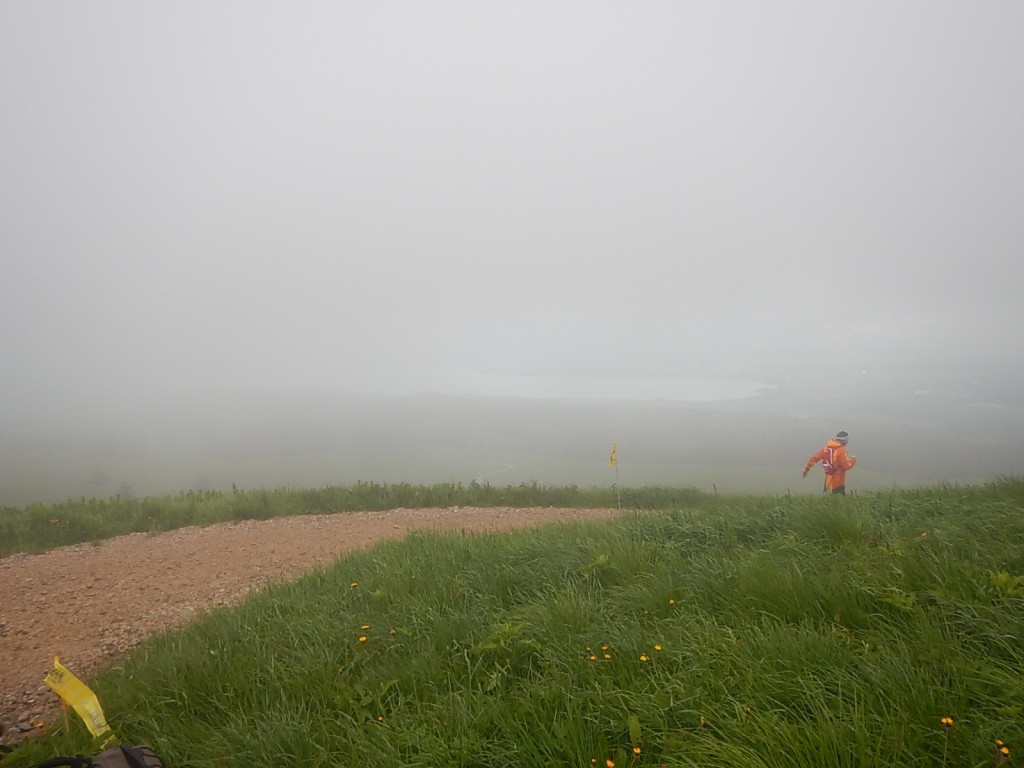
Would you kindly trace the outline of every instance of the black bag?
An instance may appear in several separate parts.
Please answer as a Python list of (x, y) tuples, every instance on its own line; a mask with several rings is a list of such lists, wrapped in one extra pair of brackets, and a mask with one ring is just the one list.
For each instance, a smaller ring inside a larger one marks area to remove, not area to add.
[(147, 746), (128, 747), (118, 746), (107, 750), (92, 758), (81, 755), (70, 757), (58, 757), (38, 764), (32, 768), (166, 768), (161, 759)]

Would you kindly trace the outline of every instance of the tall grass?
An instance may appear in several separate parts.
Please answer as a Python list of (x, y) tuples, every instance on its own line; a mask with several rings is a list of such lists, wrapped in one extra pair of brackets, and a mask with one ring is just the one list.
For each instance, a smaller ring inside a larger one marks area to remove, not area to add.
[(709, 497), (691, 488), (646, 487), (626, 490), (619, 496), (614, 488), (582, 488), (573, 485), (548, 487), (532, 483), (501, 487), (484, 483), (423, 485), (366, 483), (343, 486), (330, 486), (314, 489), (272, 489), (220, 491), (190, 491), (171, 496), (140, 498), (79, 499), (51, 505), (34, 504), (24, 508), (0, 507), (0, 557), (17, 552), (34, 552), (65, 545), (101, 540), (125, 533), (163, 531), (194, 525), (305, 514), (455, 506), (547, 506), (564, 508), (615, 507), (620, 503), (628, 509), (665, 509), (686, 503), (695, 504)]
[[(997, 766), (996, 740), (1024, 747), (1024, 480), (1005, 480), (982, 488), (948, 488), (837, 498), (724, 499), (695, 516), (676, 508), (597, 523), (567, 523), (497, 536), (421, 533), (341, 558), (334, 566), (257, 593), (237, 609), (216, 611), (186, 629), (155, 638), (120, 666), (101, 674), (93, 683), (121, 740), (151, 744), (171, 765), (218, 766), (583, 766), (807, 766)], [(19, 748), (2, 766), (22, 766), (57, 753), (87, 752), (94, 748), (79, 722)]]

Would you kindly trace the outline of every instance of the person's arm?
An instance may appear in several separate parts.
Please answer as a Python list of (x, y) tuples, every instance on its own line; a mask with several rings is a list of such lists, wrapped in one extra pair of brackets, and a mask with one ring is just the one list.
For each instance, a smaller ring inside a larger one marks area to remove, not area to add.
[(822, 460), (824, 454), (824, 450), (823, 448), (809, 458), (801, 476), (806, 477), (810, 470), (818, 461)]

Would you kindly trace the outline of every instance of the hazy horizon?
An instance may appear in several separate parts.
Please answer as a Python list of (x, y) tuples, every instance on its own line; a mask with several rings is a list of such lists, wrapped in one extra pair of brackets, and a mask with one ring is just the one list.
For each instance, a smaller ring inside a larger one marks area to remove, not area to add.
[[(784, 390), (786, 413), (808, 412), (798, 399), (831, 390), (836, 422), (851, 419), (865, 392), (886, 414), (919, 407), (912, 392), (961, 393), (999, 407), (1019, 407), (1024, 361), (1015, 333), (1022, 320), (1024, 209), (1024, 5), (1004, 0), (978, 5), (950, 1), (858, 4), (618, 2), (471, 4), (455, 2), (301, 3), (72, 3), (38, 0), (0, 5), (0, 423), (45, 431), (78, 422), (157, 417), (191, 400), (312, 392), (376, 395), (420, 393), (577, 399), (625, 393), (640, 400), (687, 399), (693, 382), (717, 381), (723, 393), (753, 385)], [(956, 409), (950, 423), (982, 433), (993, 419), (981, 408)]]

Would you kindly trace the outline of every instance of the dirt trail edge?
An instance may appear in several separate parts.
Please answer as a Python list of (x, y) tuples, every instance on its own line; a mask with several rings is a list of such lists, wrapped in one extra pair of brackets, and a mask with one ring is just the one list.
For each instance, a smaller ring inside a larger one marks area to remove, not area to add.
[(18, 738), (18, 724), (53, 720), (59, 700), (42, 681), (56, 655), (79, 676), (87, 676), (116, 661), (149, 636), (186, 623), (215, 607), (239, 603), (247, 593), (273, 582), (292, 579), (315, 567), (328, 564), (340, 555), (418, 530), (458, 530), (470, 532), (496, 532), (560, 521), (610, 519), (622, 513), (614, 509), (500, 508), (452, 507), (299, 516), (192, 527), (156, 534), (135, 533), (93, 544), (74, 545), (38, 554), (17, 554), (0, 559), (0, 718), (6, 743)]

